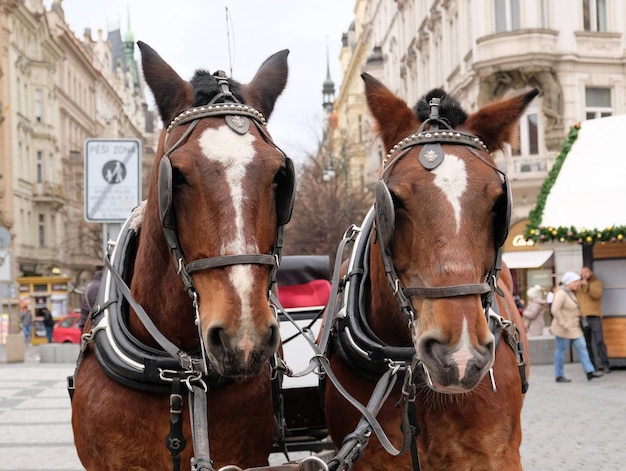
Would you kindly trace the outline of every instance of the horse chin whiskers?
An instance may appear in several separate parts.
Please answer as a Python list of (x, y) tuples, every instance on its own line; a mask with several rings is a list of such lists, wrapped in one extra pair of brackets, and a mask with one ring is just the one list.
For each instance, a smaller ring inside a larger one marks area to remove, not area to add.
[(435, 393), (446, 395), (462, 395), (472, 391), (478, 387), (485, 376), (490, 370), (492, 362), (491, 362), (480, 370), (471, 374), (465, 374), (461, 376), (457, 367), (453, 365), (443, 368), (435, 374), (431, 373), (432, 369), (427, 364), (420, 360), (418, 363), (424, 380), (424, 385)]
[(470, 390), (460, 393), (453, 394), (437, 391), (423, 383), (417, 385), (418, 390), (418, 394), (424, 398), (422, 405), (427, 407), (430, 412), (443, 409), (462, 406), (467, 400), (474, 400), (478, 398), (484, 399), (489, 395), (493, 394), (490, 384), (485, 384), (481, 381), (476, 387)]

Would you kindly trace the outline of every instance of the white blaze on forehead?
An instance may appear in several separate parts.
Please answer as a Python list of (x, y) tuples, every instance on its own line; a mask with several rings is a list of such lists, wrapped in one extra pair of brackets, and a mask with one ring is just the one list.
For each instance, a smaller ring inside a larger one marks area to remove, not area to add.
[(456, 229), (458, 234), (460, 229), (461, 219), (461, 209), (460, 200), (467, 186), (467, 176), (465, 164), (462, 160), (455, 156), (450, 154), (445, 154), (445, 157), (440, 165), (432, 171), (435, 175), (434, 183), (444, 194), (450, 203), (453, 209), (456, 222)]
[[(221, 163), (224, 168), (224, 174), (231, 197), (234, 214), (233, 220), (235, 227), (233, 237), (222, 246), (221, 255), (227, 253), (236, 254), (257, 253), (258, 249), (255, 244), (247, 245), (243, 224), (243, 207), (244, 203), (243, 183), (248, 165), (252, 162), (255, 152), (253, 145), (255, 139), (251, 132), (241, 135), (232, 131), (228, 126), (224, 125), (219, 128), (205, 130), (199, 140), (202, 151), (208, 160)], [(251, 350), (250, 337), (254, 337), (254, 328), (251, 311), (250, 295), (252, 291), (252, 280), (251, 265), (235, 265), (229, 269), (229, 277), (241, 301), (242, 311), (240, 331), (241, 340), (240, 344), (247, 358)]]

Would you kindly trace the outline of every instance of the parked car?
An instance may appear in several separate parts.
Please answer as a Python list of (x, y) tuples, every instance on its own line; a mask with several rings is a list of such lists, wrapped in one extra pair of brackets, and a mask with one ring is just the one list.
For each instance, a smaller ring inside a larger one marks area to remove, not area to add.
[(53, 330), (52, 341), (55, 343), (80, 343), (80, 339), (82, 332), (78, 325), (80, 318), (80, 313), (71, 313), (56, 322)]

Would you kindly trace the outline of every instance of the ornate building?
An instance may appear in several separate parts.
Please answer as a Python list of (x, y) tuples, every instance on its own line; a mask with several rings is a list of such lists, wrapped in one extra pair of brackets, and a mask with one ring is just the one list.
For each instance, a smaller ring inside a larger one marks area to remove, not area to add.
[[(336, 140), (345, 135), (348, 148), (360, 148), (359, 152), (349, 155), (352, 175), (363, 167), (368, 182), (375, 180), (383, 155), (387, 152), (374, 137), (364, 104), (359, 102), (363, 89), (360, 72), (368, 71), (412, 105), (431, 88), (441, 87), (454, 96), (471, 112), (493, 99), (506, 96), (534, 86), (542, 90), (521, 120), (519, 142), (496, 157), (497, 164), (509, 175), (513, 196), (513, 235), (522, 233), (529, 214), (572, 125), (582, 120), (626, 113), (626, 83), (624, 73), (626, 62), (626, 3), (617, 0), (431, 0), (355, 0), (355, 21), (346, 33), (340, 58), (343, 72), (341, 86), (334, 104), (338, 126), (331, 137)], [(522, 237), (510, 241), (505, 250), (528, 250)], [(535, 258), (535, 268), (549, 268), (550, 260)]]
[[(42, 0), (0, 0), (0, 200), (0, 226), (9, 229), (12, 241), (10, 248), (14, 265), (13, 276), (20, 285), (19, 301), (33, 303), (36, 309), (45, 305), (58, 314), (80, 305), (80, 294), (71, 294), (89, 281), (95, 265), (102, 263), (102, 229), (100, 224), (85, 223), (83, 206), (84, 196), (83, 172), (85, 140), (89, 138), (138, 138), (149, 152), (153, 145), (152, 118), (147, 109), (142, 80), (134, 59), (134, 41), (130, 28), (123, 39), (119, 30), (109, 32), (106, 39), (100, 30), (95, 40), (88, 28), (80, 40), (66, 24), (61, 0), (54, 0), (47, 11)], [(52, 295), (51, 290), (66, 285), (66, 296)], [(151, 155), (143, 158), (151, 161)]]
[[(498, 159), (513, 182), (516, 218), (525, 218), (535, 199), (538, 189), (566, 137), (570, 126), (580, 120), (626, 112), (624, 97), (626, 90), (623, 68), (626, 61), (624, 31), (626, 25), (625, 4), (616, 0), (532, 0), (525, 2), (506, 0), (356, 0), (355, 5), (355, 21), (345, 36), (341, 57), (343, 69), (342, 85), (335, 102), (340, 130), (348, 131), (350, 145), (355, 135), (350, 131), (358, 120), (367, 122), (362, 107), (354, 106), (362, 90), (360, 73), (367, 70), (413, 105), (419, 97), (433, 87), (441, 87), (458, 98), (470, 111), (497, 97), (502, 97), (528, 87), (538, 87), (542, 92), (528, 111), (520, 127), (521, 134), (518, 146)], [(367, 156), (373, 168), (380, 164), (381, 149), (371, 149)], [(366, 125), (361, 127), (367, 134), (370, 128)]]

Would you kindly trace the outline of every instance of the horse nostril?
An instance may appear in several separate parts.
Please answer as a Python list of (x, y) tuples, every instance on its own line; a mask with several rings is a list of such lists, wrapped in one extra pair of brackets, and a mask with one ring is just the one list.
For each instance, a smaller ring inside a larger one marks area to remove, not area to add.
[(280, 337), (280, 332), (278, 327), (276, 324), (272, 324), (269, 328), (268, 345), (272, 350), (275, 350), (278, 346), (279, 341)]
[(207, 339), (209, 344), (209, 348), (224, 348), (225, 345), (224, 340), (224, 329), (220, 327), (213, 327), (208, 330)]

